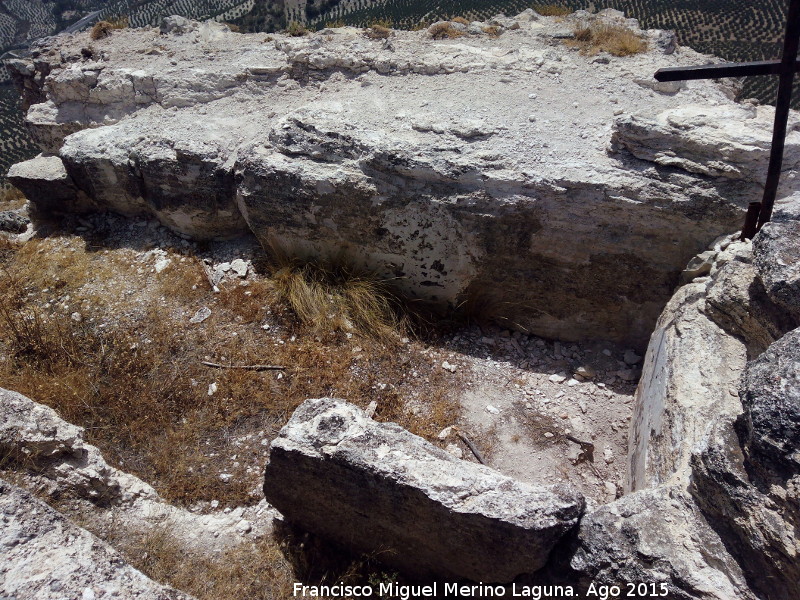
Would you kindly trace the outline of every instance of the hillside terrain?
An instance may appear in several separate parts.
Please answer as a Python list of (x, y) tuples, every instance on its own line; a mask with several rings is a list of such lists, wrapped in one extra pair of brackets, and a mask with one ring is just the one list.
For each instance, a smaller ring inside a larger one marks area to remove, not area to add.
[[(225, 24), (171, 16), (155, 28), (118, 28), (95, 40), (86, 32), (41, 40), (7, 66), (29, 98), (31, 134), (47, 153), (15, 164), (7, 176), (18, 190), (0, 203), (0, 389), (0, 546), (9, 549), (0, 565), (0, 596), (20, 600), (77, 598), (247, 600), (286, 600), (300, 584), (467, 580), (504, 586), (564, 584), (587, 599), (594, 584), (655, 591), (672, 600), (795, 600), (800, 568), (800, 350), (800, 130), (789, 131), (776, 215), (751, 242), (738, 233), (748, 204), (761, 198), (775, 110), (756, 101), (737, 102), (731, 81), (654, 82), (655, 69), (698, 64), (705, 56), (612, 10), (545, 17), (531, 10), (478, 22), (455, 19), (412, 31), (341, 26), (310, 32), (238, 34)], [(372, 597), (419, 597), (396, 589)], [(322, 592), (317, 597), (351, 598), (352, 593)]]

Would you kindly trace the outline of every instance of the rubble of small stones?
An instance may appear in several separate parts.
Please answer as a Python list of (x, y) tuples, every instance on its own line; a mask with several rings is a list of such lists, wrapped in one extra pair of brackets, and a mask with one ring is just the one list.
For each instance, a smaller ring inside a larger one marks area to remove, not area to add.
[[(123, 30), (96, 42), (81, 33), (42, 41), (31, 59), (9, 63), (30, 104), (26, 122), (47, 154), (12, 168), (8, 176), (36, 205), (78, 211), (105, 209), (132, 216), (152, 215), (170, 229), (195, 239), (217, 239), (252, 232), (265, 247), (303, 258), (341, 258), (391, 279), (406, 294), (450, 309), (467, 301), (485, 305), (514, 328), (561, 340), (610, 339), (641, 351), (686, 262), (719, 236), (737, 228), (745, 206), (760, 197), (762, 166), (769, 141), (770, 108), (735, 105), (728, 85), (703, 80), (663, 89), (651, 81), (657, 68), (706, 62), (708, 58), (676, 45), (668, 32), (642, 32), (615, 10), (555, 19), (528, 10), (514, 18), (499, 17), (479, 28), (449, 24), (467, 34), (453, 39), (435, 39), (430, 32), (392, 31), (386, 39), (372, 39), (358, 28), (333, 28), (302, 37), (234, 34), (221, 24), (167, 19), (163, 27)], [(650, 51), (629, 57), (587, 57), (561, 43), (576, 26), (595, 19), (624, 24), (648, 39)], [(792, 130), (787, 141), (787, 160), (795, 160), (798, 132)]]

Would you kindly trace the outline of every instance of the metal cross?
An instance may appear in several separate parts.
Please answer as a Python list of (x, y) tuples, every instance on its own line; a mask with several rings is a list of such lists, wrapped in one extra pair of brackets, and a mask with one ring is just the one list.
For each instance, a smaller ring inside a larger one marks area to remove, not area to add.
[(672, 81), (751, 76), (756, 75), (780, 75), (769, 165), (762, 202), (750, 203), (742, 233), (742, 239), (751, 239), (761, 226), (770, 220), (777, 192), (781, 172), (794, 75), (800, 70), (800, 64), (797, 60), (798, 48), (800, 41), (800, 0), (790, 0), (784, 42), (783, 54), (781, 61), (761, 61), (755, 62), (714, 64), (683, 68), (669, 68), (661, 69), (654, 74), (657, 81)]

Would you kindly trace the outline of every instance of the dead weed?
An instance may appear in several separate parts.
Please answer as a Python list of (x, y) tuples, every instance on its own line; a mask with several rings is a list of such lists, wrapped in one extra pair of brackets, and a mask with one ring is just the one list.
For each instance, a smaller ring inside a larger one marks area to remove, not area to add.
[[(198, 262), (174, 256), (171, 265), (159, 274), (141, 266), (130, 249), (88, 251), (78, 237), (36, 239), (8, 250), (0, 277), (0, 384), (54, 408), (62, 418), (86, 428), (88, 441), (98, 446), (111, 463), (150, 482), (166, 500), (184, 505), (217, 499), (224, 507), (257, 502), (266, 446), (300, 403), (309, 398), (331, 396), (345, 399), (365, 408), (373, 401), (377, 403), (376, 419), (395, 422), (430, 439), (458, 418), (458, 410), (441, 367), (398, 333), (405, 318), (393, 296), (385, 294), (380, 282), (341, 271), (333, 274), (306, 267), (276, 273), (275, 278), (255, 278), (246, 285), (224, 281), (219, 294), (212, 293)], [(201, 360), (224, 364), (271, 364), (284, 366), (286, 370), (265, 372), (208, 368)], [(188, 321), (201, 305), (211, 307), (211, 317), (196, 325)]]
[(578, 48), (583, 55), (593, 55), (603, 52), (620, 57), (646, 52), (648, 48), (647, 42), (644, 38), (625, 26), (594, 21), (590, 24), (583, 24), (576, 27), (573, 39), (566, 42), (568, 46)]

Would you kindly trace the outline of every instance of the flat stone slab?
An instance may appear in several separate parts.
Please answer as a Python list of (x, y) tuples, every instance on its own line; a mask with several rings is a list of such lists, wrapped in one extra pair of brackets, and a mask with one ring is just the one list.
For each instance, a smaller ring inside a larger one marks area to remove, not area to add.
[(484, 466), (460, 460), (395, 424), (373, 422), (360, 408), (336, 398), (308, 399), (297, 410), (273, 442), (265, 475), (264, 492), (267, 500), (289, 520), (303, 528), (351, 548), (354, 552), (375, 553), (381, 561), (421, 578), (439, 576), (497, 583), (511, 582), (517, 575), (535, 572), (545, 564), (555, 543), (576, 525), (584, 509), (584, 497), (566, 485), (542, 487), (522, 483)]

